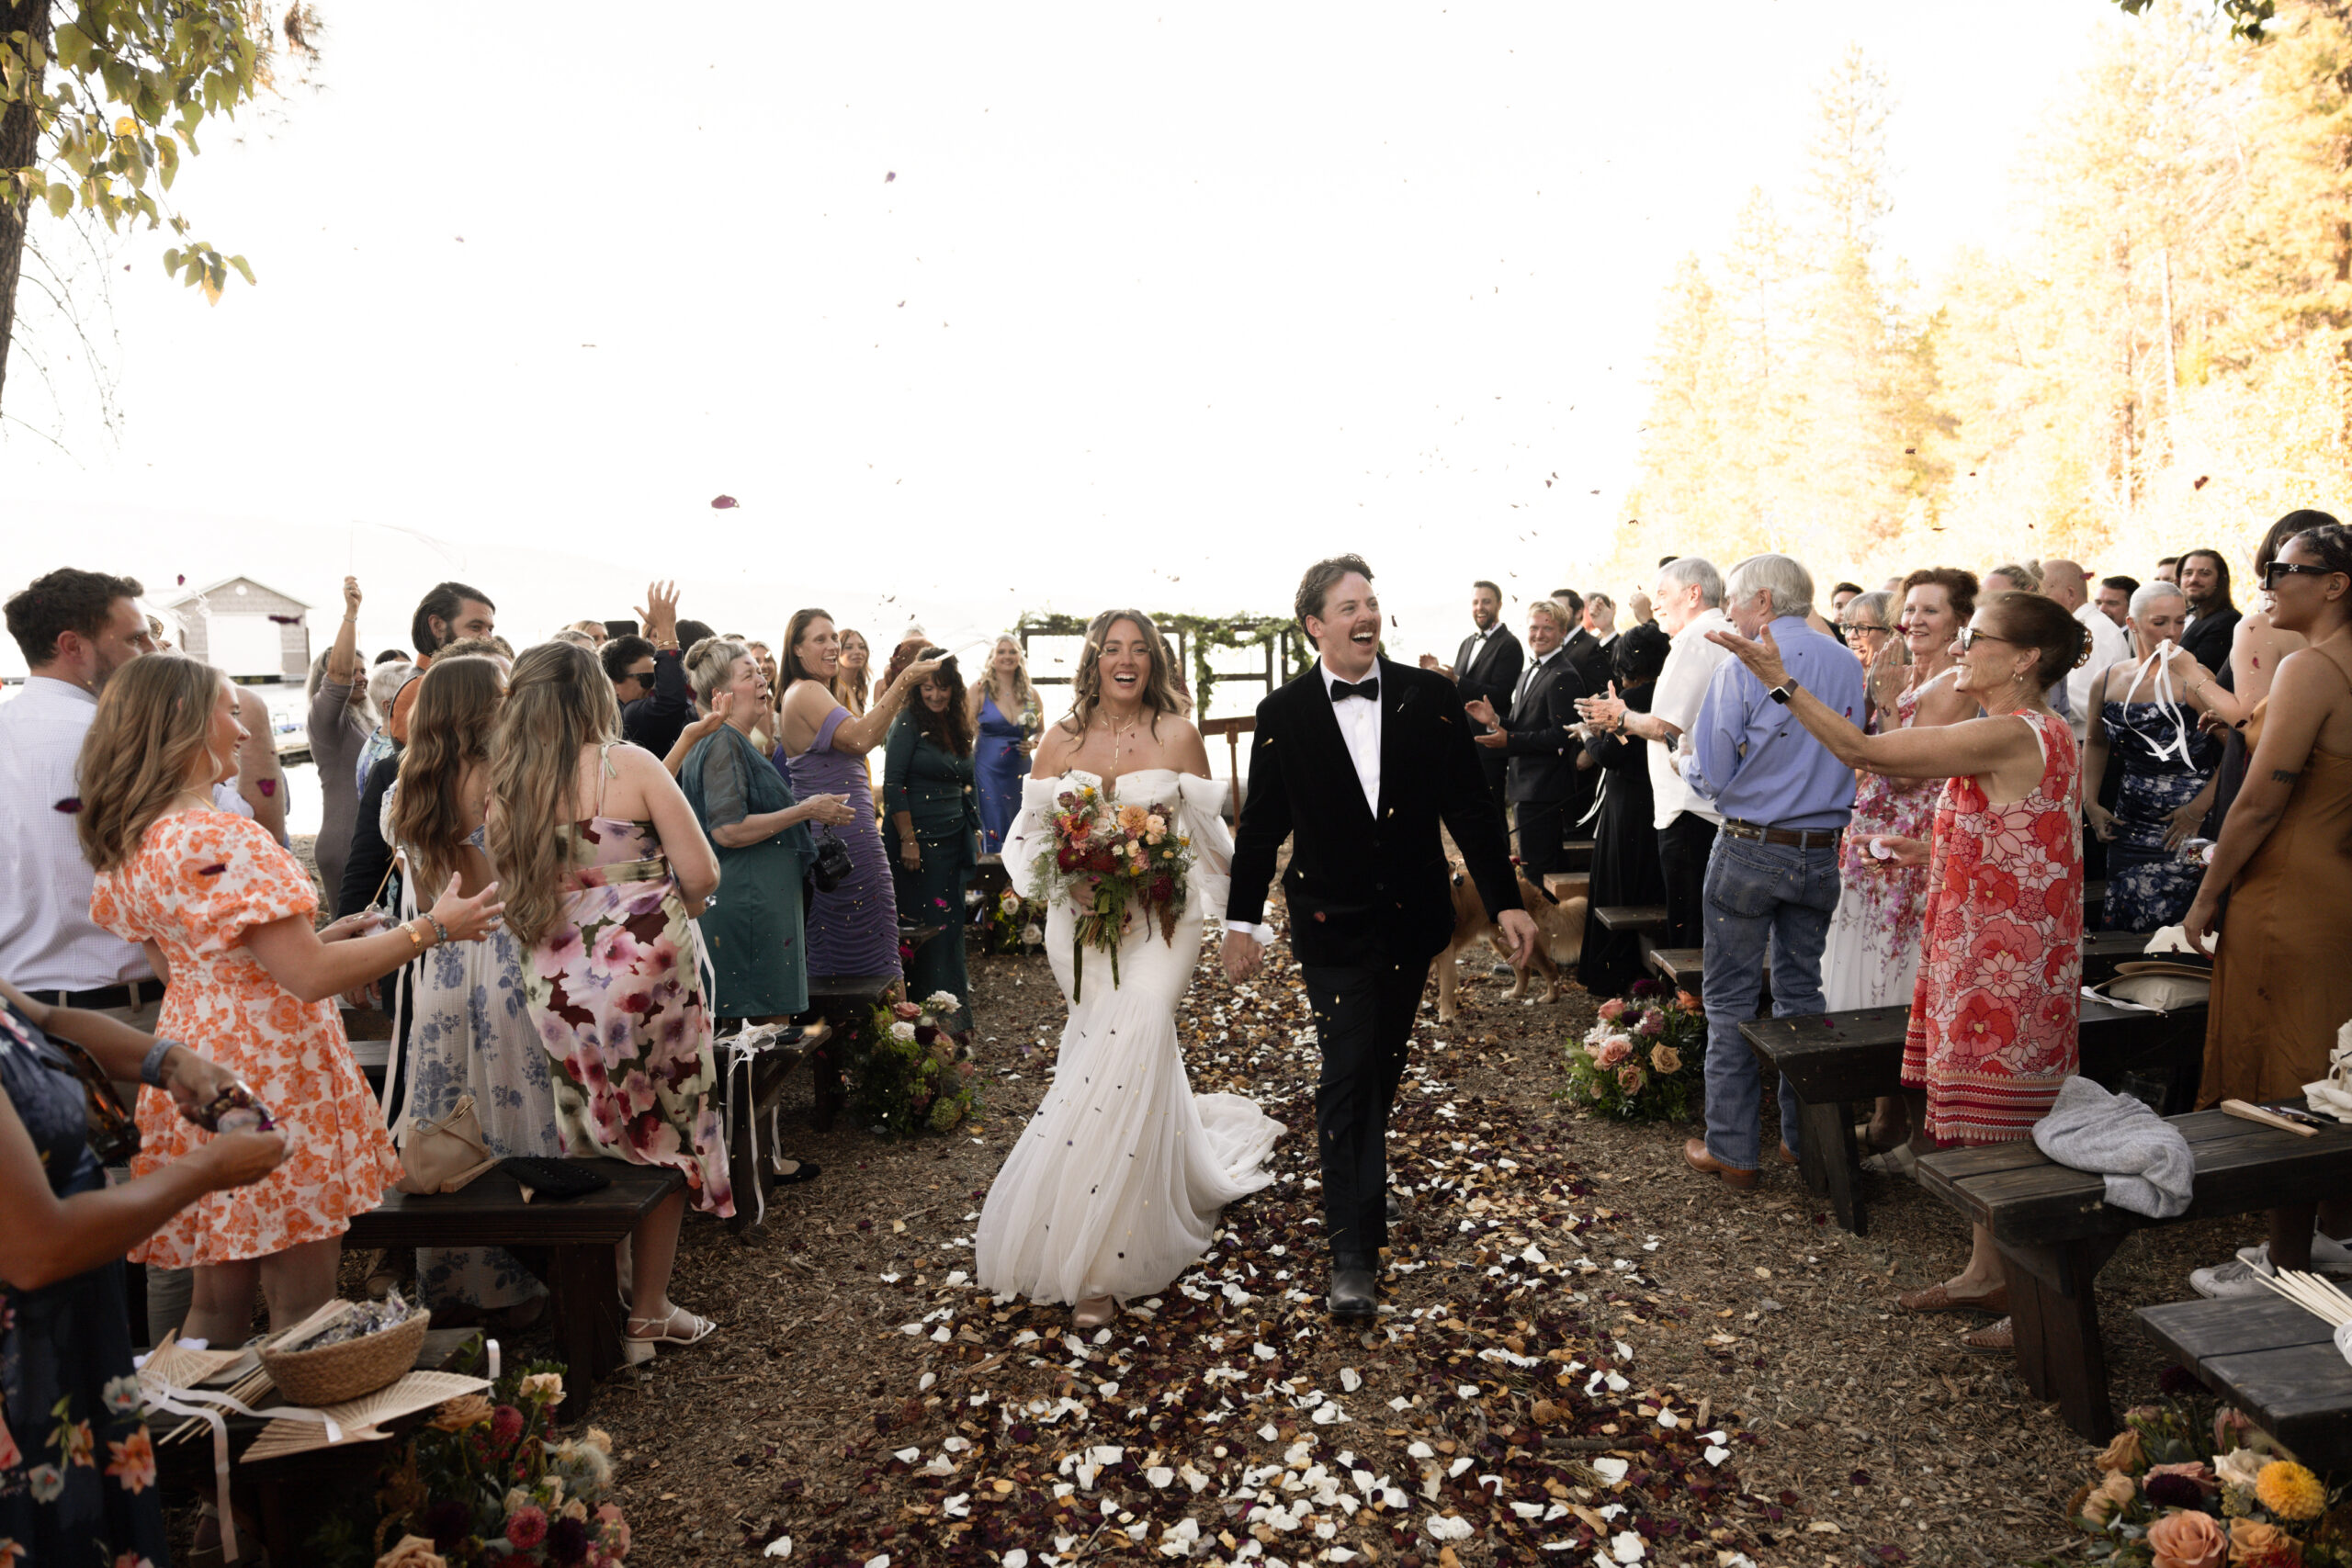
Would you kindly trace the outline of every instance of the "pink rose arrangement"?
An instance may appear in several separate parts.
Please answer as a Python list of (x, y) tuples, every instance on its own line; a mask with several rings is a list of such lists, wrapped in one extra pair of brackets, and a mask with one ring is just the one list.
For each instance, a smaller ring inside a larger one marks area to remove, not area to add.
[(1642, 982), (1632, 998), (1605, 999), (1597, 1009), (1598, 1022), (1578, 1040), (1570, 1040), (1564, 1052), (1567, 1080), (1565, 1097), (1577, 1108), (1622, 1120), (1686, 1120), (1700, 1100), (1704, 1047), (1704, 1014), (1678, 998), (1666, 1001), (1664, 988), (1652, 982)]

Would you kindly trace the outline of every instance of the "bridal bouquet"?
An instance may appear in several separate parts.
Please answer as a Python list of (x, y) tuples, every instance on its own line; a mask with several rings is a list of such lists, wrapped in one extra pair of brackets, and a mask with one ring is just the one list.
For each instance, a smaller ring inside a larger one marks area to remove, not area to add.
[(1165, 811), (1135, 804), (1114, 805), (1092, 785), (1078, 785), (1057, 795), (1050, 836), (1035, 862), (1036, 885), (1049, 899), (1058, 894), (1074, 911), (1072, 999), (1080, 999), (1084, 950), (1091, 947), (1110, 954), (1114, 989), (1119, 985), (1118, 950), (1133, 919), (1157, 917), (1164, 940), (1170, 943), (1183, 908), (1193, 857), (1189, 837), (1177, 831)]

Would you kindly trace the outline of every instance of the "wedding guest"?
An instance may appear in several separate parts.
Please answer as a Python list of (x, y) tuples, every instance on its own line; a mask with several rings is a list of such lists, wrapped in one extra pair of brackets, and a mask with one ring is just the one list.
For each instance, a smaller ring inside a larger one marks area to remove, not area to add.
[[(494, 635), (495, 605), (479, 590), (453, 581), (438, 583), (421, 600), (412, 618), (412, 644), (418, 656), (413, 668), (419, 677), (443, 646), (466, 637), (488, 637)], [(414, 701), (413, 676), (387, 707), (387, 729), (395, 743), (405, 744), (408, 710)]]
[(2154, 581), (2177, 583), (2177, 558), (2168, 557), (2160, 558), (2152, 575)]
[[(276, 1329), (299, 1322), (334, 1294), (341, 1237), (352, 1215), (371, 1211), (401, 1170), (394, 1148), (352, 1055), (333, 998), (448, 941), (478, 941), (498, 917), (494, 887), (469, 899), (449, 886), (424, 917), (377, 934), (367, 917), (313, 929), (318, 896), (300, 863), (250, 820), (216, 809), (207, 791), (243, 737), (232, 686), (219, 671), (180, 655), (158, 655), (126, 665), (107, 684), (80, 757), (84, 808), (74, 819), (83, 851), (96, 873), (89, 908), (96, 922), (127, 941), (141, 942), (168, 987), (157, 1028), (225, 1067), (285, 1120), (290, 1145), (286, 1164), (249, 1192), (200, 1199), (143, 1242), (133, 1260), (196, 1269), (186, 1334), (224, 1346), (244, 1342), (257, 1284)], [(141, 1144), (131, 1171), (145, 1176), (198, 1145), (204, 1134), (159, 1096), (147, 1095), (138, 1106)]]
[(585, 637), (589, 639), (585, 645), (593, 650), (608, 639), (608, 632), (605, 622), (594, 618), (583, 618), (569, 623), (564, 630)]
[[(2199, 721), (2210, 731), (2219, 731), (2224, 750), (2216, 771), (2212, 807), (2199, 829), (2200, 836), (2215, 839), (2243, 784), (2253, 745), (2258, 740), (2264, 705), (2278, 665), (2287, 656), (2307, 646), (2304, 637), (2274, 625), (2268, 591), (2257, 586), (2256, 605), (2242, 615), (2233, 634), (2227, 683), (2244, 711), (2226, 719), (2210, 710)], [(2253, 556), (2257, 585), (2266, 581), (2268, 567), (2290, 538), (2305, 530), (2335, 525), (2338, 519), (2324, 512), (2302, 509), (2290, 513), (2272, 525)]]
[(334, 642), (313, 664), (309, 676), (306, 734), (322, 797), (322, 813), (312, 852), (323, 895), (332, 900), (339, 892), (356, 817), (361, 781), (356, 770), (358, 759), (379, 725), (356, 649), (356, 615), (363, 597), (355, 576), (344, 581), (345, 612)]
[(1575, 760), (1583, 748), (1573, 730), (1577, 721), (1574, 700), (1589, 694), (1566, 653), (1565, 619), (1555, 598), (1529, 604), (1526, 646), (1531, 657), (1505, 714), (1482, 698), (1463, 705), (1472, 722), (1483, 728), (1473, 735), (1476, 745), (1510, 757), (1508, 791), (1513, 808), (1521, 872), (1537, 886), (1561, 866), (1568, 811), (1577, 793)]
[(240, 809), (232, 800), (243, 802), (242, 813), (256, 822), (283, 847), (291, 847), (286, 827), (285, 774), (276, 749), (274, 719), (262, 694), (252, 687), (235, 686), (233, 692), (244, 733), (231, 768), (220, 783), (227, 787), (215, 793), (225, 808)]
[(1647, 593), (1637, 591), (1629, 596), (1626, 604), (1627, 612), (1637, 624), (1653, 624), (1655, 620), (1652, 600)]
[[(1802, 686), (1788, 686), (1790, 713), (1848, 766), (1900, 777), (1946, 779), (1928, 843), (1888, 841), (1898, 859), (1928, 863), (1928, 902), (1921, 967), (1905, 1045), (1903, 1082), (1927, 1089), (1924, 1136), (1945, 1146), (2025, 1139), (2075, 1067), (2082, 935), (2077, 763), (2069, 726), (2042, 698), (2086, 649), (2086, 630), (2050, 599), (2014, 591), (1984, 599), (1955, 642), (1956, 687), (1978, 701), (1986, 716), (1872, 736)], [(2007, 1311), (2005, 1271), (1989, 1230), (1978, 1225), (1966, 1268), (1951, 1280), (1897, 1298), (1907, 1311)], [(1770, 637), (1759, 640), (1717, 634), (1758, 682), (1783, 687), (1789, 674)], [(1969, 1348), (1995, 1353), (2011, 1347), (2007, 1319), (1963, 1337)]]
[(0, 1557), (55, 1568), (118, 1568), (124, 1563), (169, 1562), (151, 1432), (141, 1411), (127, 1313), (124, 1256), (195, 1201), (262, 1181), (288, 1156), (288, 1132), (233, 1132), (211, 1137), (139, 1179), (109, 1185), (90, 1145), (84, 1090), (58, 1040), (79, 1045), (112, 1078), (153, 1084), (179, 1112), (207, 1104), (235, 1084), (234, 1075), (187, 1048), (99, 1013), (42, 1003), (0, 981), (0, 1200), (11, 1220), (0, 1229), (0, 1432), (12, 1481), (0, 1494)]
[(365, 682), (366, 700), (374, 726), (356, 752), (352, 769), (356, 791), (364, 795), (376, 763), (398, 750), (388, 730), (390, 705), (401, 689), (415, 677), (414, 668), (403, 655), (394, 649), (388, 657), (380, 654), (368, 671)]
[(1587, 592), (1582, 623), (1583, 629), (1593, 637), (1598, 648), (1608, 650), (1617, 636), (1616, 607), (1612, 599), (1602, 591), (1596, 590)]
[[(1599, 908), (1662, 904), (1665, 896), (1647, 757), (1651, 743), (1622, 731), (1591, 729), (1583, 743), (1600, 777), (1599, 813), (1594, 826), (1587, 919), (1577, 969), (1577, 982), (1596, 997), (1617, 997), (1644, 974), (1644, 960), (1637, 933), (1609, 931), (1599, 922)], [(1630, 713), (1647, 713), (1657, 678), (1673, 644), (1655, 623), (1638, 623), (1612, 640), (1613, 685)]]
[(986, 678), (971, 688), (969, 718), (976, 736), (974, 766), (983, 854), (1001, 853), (1004, 836), (1021, 807), (1022, 780), (1027, 773), (1042, 721), (1041, 708), (1030, 681), (1019, 639), (1001, 635), (992, 647)]
[[(1685, 1163), (1736, 1190), (1755, 1187), (1760, 1160), (1760, 1072), (1738, 1026), (1755, 1015), (1769, 960), (1774, 1016), (1809, 1016), (1822, 1012), (1820, 963), (1839, 892), (1838, 846), (1856, 796), (1853, 770), (1793, 721), (1788, 708), (1800, 678), (1819, 703), (1849, 723), (1863, 716), (1862, 674), (1857, 660), (1834, 638), (1811, 628), (1813, 581), (1802, 565), (1785, 556), (1763, 553), (1738, 563), (1726, 584), (1724, 609), (1738, 636), (1716, 635), (1724, 648), (1770, 634), (1782, 677), (1767, 687), (1742, 663), (1726, 661), (1714, 673), (1692, 732), (1694, 749), (1683, 770), (1690, 786), (1714, 801), (1724, 816), (1706, 873), (1703, 997), (1707, 1023), (1705, 1136), (1685, 1143)], [(1797, 1144), (1798, 1100), (1785, 1077), (1780, 1087), (1782, 1158), (1791, 1158)]]
[(522, 953), (525, 996), (548, 1063), (559, 1127), (570, 1156), (605, 1157), (679, 1170), (687, 1183), (637, 1223), (628, 1251), (624, 1358), (634, 1364), (652, 1359), (659, 1347), (698, 1344), (717, 1325), (673, 1304), (667, 1294), (685, 1203), (723, 1218), (734, 1212), (707, 1009), (695, 970), (691, 926), (719, 882), (716, 858), (682, 792), (657, 758), (618, 740), (619, 716), (611, 684), (587, 650), (555, 642), (530, 649), (515, 663), (492, 741), (487, 847), (508, 899), (506, 921)]
[(1838, 618), (1838, 624), (1842, 626), (1847, 607), (1851, 600), (1862, 594), (1864, 591), (1860, 584), (1849, 581), (1837, 583), (1830, 591), (1829, 601), (1833, 615)]
[(2093, 681), (2109, 667), (2131, 657), (2130, 637), (2089, 601), (2087, 574), (2078, 563), (2060, 558), (2041, 562), (2041, 592), (2073, 615), (2089, 631), (2089, 656), (2066, 678), (2064, 711), (2075, 734), (2078, 747), (2086, 743), (2094, 704), (2090, 694)]
[(600, 646), (598, 639), (592, 637), (586, 631), (568, 626), (552, 634), (550, 640), (563, 641), (594, 650)]
[(855, 717), (863, 717), (866, 710), (871, 682), (871, 651), (869, 643), (863, 633), (853, 628), (841, 630), (837, 671), (831, 683), (836, 698)]
[(2116, 575), (2101, 578), (2094, 601), (2097, 610), (2120, 630), (2128, 617), (2130, 597), (2141, 585), (2138, 580), (2126, 575)]
[[(487, 1145), (497, 1156), (563, 1155), (545, 1052), (526, 1001), (522, 955), (511, 931), (501, 929), (477, 942), (441, 948), (413, 966), (402, 1054), (406, 1097), (393, 1131), (428, 1124), (449, 1112), (463, 1094), (472, 1097)], [(504, 674), (493, 659), (444, 652), (421, 680), (395, 784), (383, 808), (384, 829), (406, 869), (401, 910), (415, 914), (415, 890), (447, 886), (454, 876), (460, 894), (477, 895), (494, 882), (485, 845), (489, 750), (504, 689)], [(454, 1325), (493, 1313), (502, 1326), (516, 1330), (537, 1319), (547, 1293), (537, 1279), (504, 1248), (418, 1248), (414, 1272), (427, 1306)]]
[[(2262, 585), (2271, 597), (2270, 623), (2307, 640), (2275, 667), (2252, 762), (2183, 924), (2192, 945), (2215, 956), (2199, 1108), (2233, 1097), (2256, 1102), (2300, 1095), (2303, 1085), (2325, 1077), (2340, 1026), (2352, 1015), (2352, 883), (2341, 872), (2352, 860), (2352, 529), (2332, 523), (2297, 533), (2268, 563)], [(2280, 1269), (2352, 1269), (2341, 1241), (2352, 1235), (2352, 1201), (2338, 1198), (2317, 1208), (2305, 1204), (2271, 1211), (2268, 1240), (2250, 1256), (2191, 1274), (2191, 1284), (2208, 1297), (2267, 1293), (2253, 1276)]]
[(770, 711), (765, 679), (747, 646), (716, 637), (695, 644), (686, 660), (699, 709), (722, 721), (687, 754), (678, 776), (687, 800), (714, 849), (727, 893), (698, 918), (714, 974), (713, 1012), (721, 1019), (785, 1023), (808, 1009), (803, 879), (816, 851), (809, 822), (845, 828), (856, 816), (844, 795), (820, 795), (797, 801), (785, 776), (750, 739), (754, 726)]
[(1661, 566), (1654, 594), (1657, 622), (1672, 638), (1672, 647), (1653, 690), (1649, 712), (1628, 714), (1624, 702), (1614, 694), (1579, 699), (1577, 710), (1588, 722), (1651, 742), (1647, 754), (1668, 922), (1664, 945), (1688, 948), (1702, 946), (1702, 893), (1708, 862), (1722, 817), (1712, 802), (1687, 784), (1681, 768), (1689, 753), (1688, 732), (1694, 727), (1713, 674), (1729, 655), (1707, 638), (1710, 632), (1729, 625), (1719, 607), (1724, 589), (1718, 569), (1700, 557), (1674, 557)]
[(682, 654), (683, 631), (677, 614), (679, 593), (673, 582), (658, 581), (647, 587), (648, 606), (637, 610), (645, 635), (614, 639), (600, 651), (600, 661), (613, 683), (619, 706), (622, 738), (658, 758), (666, 756), (693, 716), (694, 705)]
[(2232, 601), (2230, 570), (2227, 561), (2217, 550), (2199, 548), (2185, 552), (2178, 558), (2177, 583), (2186, 596), (2191, 618), (2180, 637), (2180, 646), (2206, 669), (2214, 671), (2225, 690), (2230, 685), (2229, 657), (2240, 615)]
[(969, 1028), (971, 1018), (963, 933), (967, 890), (978, 867), (980, 820), (975, 790), (974, 738), (968, 705), (955, 659), (931, 647), (922, 656), (936, 665), (892, 725), (887, 743), (883, 801), (887, 845), (896, 870), (898, 919), (904, 925), (944, 928), (916, 948), (905, 969), (910, 996), (955, 995), (959, 1000), (953, 1028)]
[[(2094, 708), (2083, 763), (2086, 819), (2106, 846), (2107, 885), (2101, 919), (2104, 930), (2147, 932), (2177, 922), (2188, 908), (2203, 868), (2182, 860), (2179, 847), (2198, 833), (2211, 804), (2222, 745), (2200, 728), (2193, 715), (2222, 704), (2231, 719), (2239, 716), (2236, 705), (2176, 641), (2188, 616), (2185, 596), (2174, 584), (2154, 582), (2135, 593), (2129, 620), (2136, 660), (2113, 665), (2093, 681), (2088, 695)], [(2113, 809), (2099, 803), (2111, 757), (2119, 761), (2121, 776)]]
[(2005, 592), (2040, 593), (2041, 590), (2041, 573), (2037, 568), (2024, 563), (2012, 562), (1994, 568), (1984, 574), (1981, 591), (1985, 596)]
[[(1474, 629), (1464, 640), (1452, 665), (1442, 664), (1434, 655), (1422, 655), (1418, 663), (1453, 681), (1464, 703), (1482, 699), (1498, 709), (1507, 708), (1517, 689), (1524, 660), (1521, 643), (1501, 619), (1502, 592), (1492, 581), (1474, 581), (1471, 604)], [(1478, 759), (1498, 814), (1509, 820), (1508, 776), (1510, 758), (1501, 748), (1481, 748)]]
[(789, 623), (782, 661), (786, 685), (781, 717), (780, 757), (798, 795), (843, 795), (854, 810), (854, 819), (838, 830), (853, 868), (834, 890), (815, 894), (809, 915), (809, 962), (813, 975), (898, 977), (901, 975), (894, 887), (876, 820), (866, 756), (881, 744), (913, 689), (937, 667), (932, 660), (911, 660), (879, 691), (867, 713), (854, 718), (834, 694), (832, 682), (838, 671), (840, 641), (830, 615), (818, 608), (797, 610)]

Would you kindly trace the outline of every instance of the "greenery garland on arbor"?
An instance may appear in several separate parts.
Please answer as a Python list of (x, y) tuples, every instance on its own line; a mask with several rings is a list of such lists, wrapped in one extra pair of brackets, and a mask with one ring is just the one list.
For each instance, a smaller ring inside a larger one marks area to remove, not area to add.
[[(1304, 642), (1293, 617), (1241, 615), (1216, 616), (1147, 611), (1164, 637), (1181, 635), (1188, 641), (1191, 656), (1190, 687), (1196, 713), (1205, 713), (1219, 677), (1210, 667), (1209, 653), (1216, 649), (1271, 649), (1275, 651), (1277, 681), (1291, 673), (1293, 639)], [(1056, 613), (1024, 613), (1016, 623), (1015, 637), (1084, 637), (1091, 619)]]

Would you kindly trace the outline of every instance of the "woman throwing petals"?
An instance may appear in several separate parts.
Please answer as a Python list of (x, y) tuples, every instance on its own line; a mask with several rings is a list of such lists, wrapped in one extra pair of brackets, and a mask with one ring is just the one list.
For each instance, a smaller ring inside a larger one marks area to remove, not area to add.
[[(1892, 778), (1945, 778), (1930, 840), (1879, 839), (1872, 851), (1929, 865), (1926, 933), (1904, 1055), (1903, 1083), (1927, 1089), (1926, 1136), (1943, 1145), (1977, 1145), (2027, 1138), (2076, 1065), (2082, 915), (2077, 753), (2067, 720), (2045, 706), (2042, 694), (2084, 656), (2086, 631), (2051, 599), (2008, 592), (1984, 599), (1952, 643), (1955, 689), (1983, 705), (1986, 717), (1870, 736), (1790, 681), (1769, 633), (1760, 644), (1724, 631), (1708, 634), (1736, 655), (1842, 762)], [(2007, 1312), (2006, 1275), (1989, 1231), (1976, 1226), (1968, 1266), (1951, 1280), (1898, 1298), (1905, 1310)], [(1963, 1338), (1966, 1348), (1991, 1353), (2011, 1348), (2007, 1319)]]

